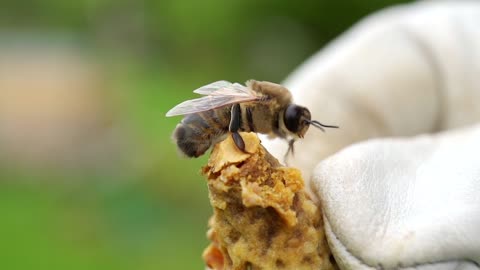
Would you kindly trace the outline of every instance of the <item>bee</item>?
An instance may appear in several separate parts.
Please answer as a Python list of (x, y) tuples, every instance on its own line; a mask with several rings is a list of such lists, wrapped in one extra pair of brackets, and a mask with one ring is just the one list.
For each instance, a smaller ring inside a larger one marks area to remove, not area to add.
[(338, 126), (326, 125), (311, 119), (310, 111), (306, 108), (292, 103), (292, 96), (288, 89), (279, 84), (263, 81), (248, 80), (245, 87), (238, 83), (231, 83), (227, 81), (219, 81), (206, 85), (195, 90), (193, 92), (205, 96), (195, 99), (186, 101), (176, 106), (166, 113), (166, 117), (186, 115), (176, 127), (172, 136), (180, 151), (189, 157), (199, 157), (215, 144), (223, 140), (230, 134), (237, 148), (245, 153), (245, 144), (239, 132), (253, 132), (267, 134), (272, 138), (277, 137), (282, 138), (288, 141), (289, 147), (285, 156), (294, 152), (294, 142), (305, 135), (310, 125), (311, 125), (325, 132), (324, 128), (338, 128)]

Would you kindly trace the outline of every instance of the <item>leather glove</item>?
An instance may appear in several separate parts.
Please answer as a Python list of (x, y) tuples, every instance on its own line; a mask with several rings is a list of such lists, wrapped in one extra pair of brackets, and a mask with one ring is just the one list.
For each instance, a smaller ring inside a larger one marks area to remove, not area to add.
[[(476, 1), (429, 1), (391, 8), (368, 17), (314, 56), (292, 74), (284, 84), (291, 90), (296, 103), (308, 107), (312, 113), (312, 118), (326, 124), (340, 125), (340, 130), (329, 130), (324, 134), (312, 128), (304, 139), (296, 143), (295, 155), (288, 160), (289, 165), (300, 168), (306, 179), (312, 179), (309, 186), (323, 208), (327, 237), (341, 269), (480, 269), (480, 159), (475, 155), (480, 149), (480, 126), (474, 126), (480, 119), (480, 3)], [(268, 150), (282, 160), (287, 148), (285, 141), (262, 139)]]

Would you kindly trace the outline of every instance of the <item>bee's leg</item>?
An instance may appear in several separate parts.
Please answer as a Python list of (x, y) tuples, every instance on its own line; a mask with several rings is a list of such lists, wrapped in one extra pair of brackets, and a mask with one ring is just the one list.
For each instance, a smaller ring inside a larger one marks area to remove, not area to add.
[(238, 132), (234, 132), (236, 133), (232, 133), (232, 137), (236, 145), (242, 152), (246, 152), (245, 148), (245, 144), (242, 137), (241, 136)]
[(241, 114), (241, 109), (239, 104), (234, 104), (231, 109), (231, 118), (229, 126), (229, 130), (232, 134), (232, 137), (236, 145), (241, 151), (245, 152), (245, 144), (242, 137), (241, 136), (238, 132), (239, 128), (240, 129), (242, 117)]
[(294, 145), (295, 141), (294, 139), (290, 139), (288, 143), (288, 147), (287, 151), (284, 156), (284, 162), (287, 166), (288, 164), (287, 160), (290, 153), (291, 153), (293, 157), (294, 153)]

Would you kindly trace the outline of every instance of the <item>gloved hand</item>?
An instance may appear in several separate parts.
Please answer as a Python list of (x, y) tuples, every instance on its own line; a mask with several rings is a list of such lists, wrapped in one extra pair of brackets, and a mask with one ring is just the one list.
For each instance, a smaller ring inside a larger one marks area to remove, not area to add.
[[(300, 168), (323, 209), (327, 238), (337, 261), (342, 269), (480, 269), (480, 156), (480, 125), (474, 125), (480, 118), (480, 3), (475, 1), (433, 1), (392, 8), (369, 17), (305, 63), (283, 84), (292, 91), (295, 103), (308, 107), (312, 113), (312, 118), (326, 124), (340, 125), (338, 130), (329, 129), (325, 134), (312, 128), (304, 139), (296, 143), (295, 156), (288, 159), (289, 165)], [(288, 144), (279, 140), (269, 141), (263, 138), (264, 146), (282, 161)]]

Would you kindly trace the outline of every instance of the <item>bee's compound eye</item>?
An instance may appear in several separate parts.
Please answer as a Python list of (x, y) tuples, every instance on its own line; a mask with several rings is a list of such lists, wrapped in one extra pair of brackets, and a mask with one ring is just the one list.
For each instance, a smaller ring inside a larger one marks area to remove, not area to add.
[(305, 108), (298, 106), (294, 104), (290, 104), (285, 111), (284, 116), (284, 123), (287, 128), (290, 132), (296, 133), (299, 130), (300, 126), (300, 120), (302, 116), (304, 113)]

